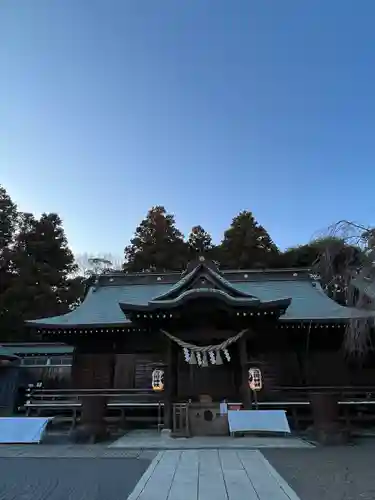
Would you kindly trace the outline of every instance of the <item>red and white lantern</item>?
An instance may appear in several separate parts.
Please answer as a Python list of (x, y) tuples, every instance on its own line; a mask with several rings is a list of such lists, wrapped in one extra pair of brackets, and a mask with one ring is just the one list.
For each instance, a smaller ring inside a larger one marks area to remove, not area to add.
[(249, 386), (252, 391), (260, 391), (262, 388), (262, 377), (261, 372), (259, 368), (250, 368), (248, 372), (248, 382)]

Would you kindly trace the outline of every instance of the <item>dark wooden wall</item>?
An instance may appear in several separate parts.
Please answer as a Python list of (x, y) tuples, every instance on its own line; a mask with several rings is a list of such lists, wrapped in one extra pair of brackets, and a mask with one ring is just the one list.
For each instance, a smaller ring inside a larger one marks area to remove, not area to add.
[(136, 389), (151, 388), (152, 377), (152, 373), (157, 364), (161, 364), (163, 361), (162, 357), (158, 354), (120, 354), (116, 355), (115, 371), (114, 376), (114, 387), (119, 389), (136, 388)]
[[(307, 341), (307, 328), (278, 330), (270, 324), (263, 324), (250, 334), (247, 341), (247, 355), (249, 366), (259, 367), (262, 372), (264, 389), (261, 396), (267, 399), (276, 387), (285, 386), (316, 385), (375, 385), (375, 357), (362, 367), (348, 363), (341, 349), (342, 333), (338, 328), (311, 330), (311, 339)], [(78, 359), (81, 366), (79, 374), (73, 365), (73, 385), (79, 387), (107, 386), (112, 383), (114, 388), (150, 388), (152, 372), (156, 365), (165, 362), (168, 342), (165, 336), (149, 333), (143, 337), (137, 334), (134, 338), (127, 338), (127, 344), (120, 354), (112, 354), (112, 369), (108, 368), (107, 354), (81, 354)], [(173, 370), (175, 381), (173, 390), (176, 398), (181, 400), (196, 399), (203, 394), (208, 394), (216, 400), (229, 399), (238, 399), (241, 381), (238, 348), (234, 346), (230, 347), (231, 363), (204, 368), (186, 364), (181, 348), (175, 347), (176, 366)], [(212, 329), (172, 332), (185, 340), (200, 345), (215, 344), (230, 336), (234, 335), (237, 331), (216, 331)]]

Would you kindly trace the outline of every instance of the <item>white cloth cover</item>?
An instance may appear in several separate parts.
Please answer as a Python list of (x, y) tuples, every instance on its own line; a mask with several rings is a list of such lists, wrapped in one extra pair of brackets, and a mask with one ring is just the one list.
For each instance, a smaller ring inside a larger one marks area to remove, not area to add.
[(246, 410), (234, 411), (228, 410), (228, 420), (230, 433), (241, 432), (275, 432), (290, 433), (290, 427), (284, 410)]
[(0, 444), (36, 443), (40, 442), (46, 429), (48, 422), (53, 418), (31, 417), (2, 417), (0, 420)]

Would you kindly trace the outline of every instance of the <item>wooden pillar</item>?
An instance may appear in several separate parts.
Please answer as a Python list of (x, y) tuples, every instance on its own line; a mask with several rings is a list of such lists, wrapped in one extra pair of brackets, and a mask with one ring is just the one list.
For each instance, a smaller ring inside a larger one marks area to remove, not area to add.
[(172, 430), (173, 422), (173, 403), (175, 399), (176, 395), (176, 387), (177, 381), (176, 379), (177, 375), (176, 371), (177, 361), (177, 351), (176, 346), (174, 342), (168, 339), (167, 341), (166, 354), (165, 358), (166, 362), (164, 382), (165, 382), (164, 389), (164, 429)]
[(239, 356), (241, 377), (240, 381), (241, 383), (240, 388), (240, 392), (244, 409), (252, 409), (252, 402), (251, 391), (248, 385), (248, 361), (247, 352), (246, 337), (242, 336), (238, 341)]
[[(72, 375), (74, 389), (102, 389), (103, 393), (108, 389), (112, 387), (113, 379), (113, 354), (107, 353), (78, 353), (74, 355)], [(75, 430), (74, 435), (75, 440), (80, 441), (88, 441), (95, 442), (107, 438), (107, 431), (105, 419), (107, 407), (107, 397), (98, 395), (99, 396), (83, 396), (81, 399), (82, 404), (81, 421), (81, 425)]]

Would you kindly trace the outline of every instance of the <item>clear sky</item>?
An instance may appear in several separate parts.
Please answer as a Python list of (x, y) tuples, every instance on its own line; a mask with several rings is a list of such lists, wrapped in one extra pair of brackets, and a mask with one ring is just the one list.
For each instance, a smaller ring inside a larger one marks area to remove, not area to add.
[(23, 211), (57, 211), (63, 219), (70, 244), (75, 252), (112, 252), (118, 256), (150, 206), (160, 203), (176, 215), (177, 225), (186, 234), (192, 225), (202, 224), (217, 242), (235, 214), (243, 209), (251, 209), (281, 248), (308, 241), (315, 232), (344, 217), (375, 226), (375, 0), (0, 0), (0, 180)]

